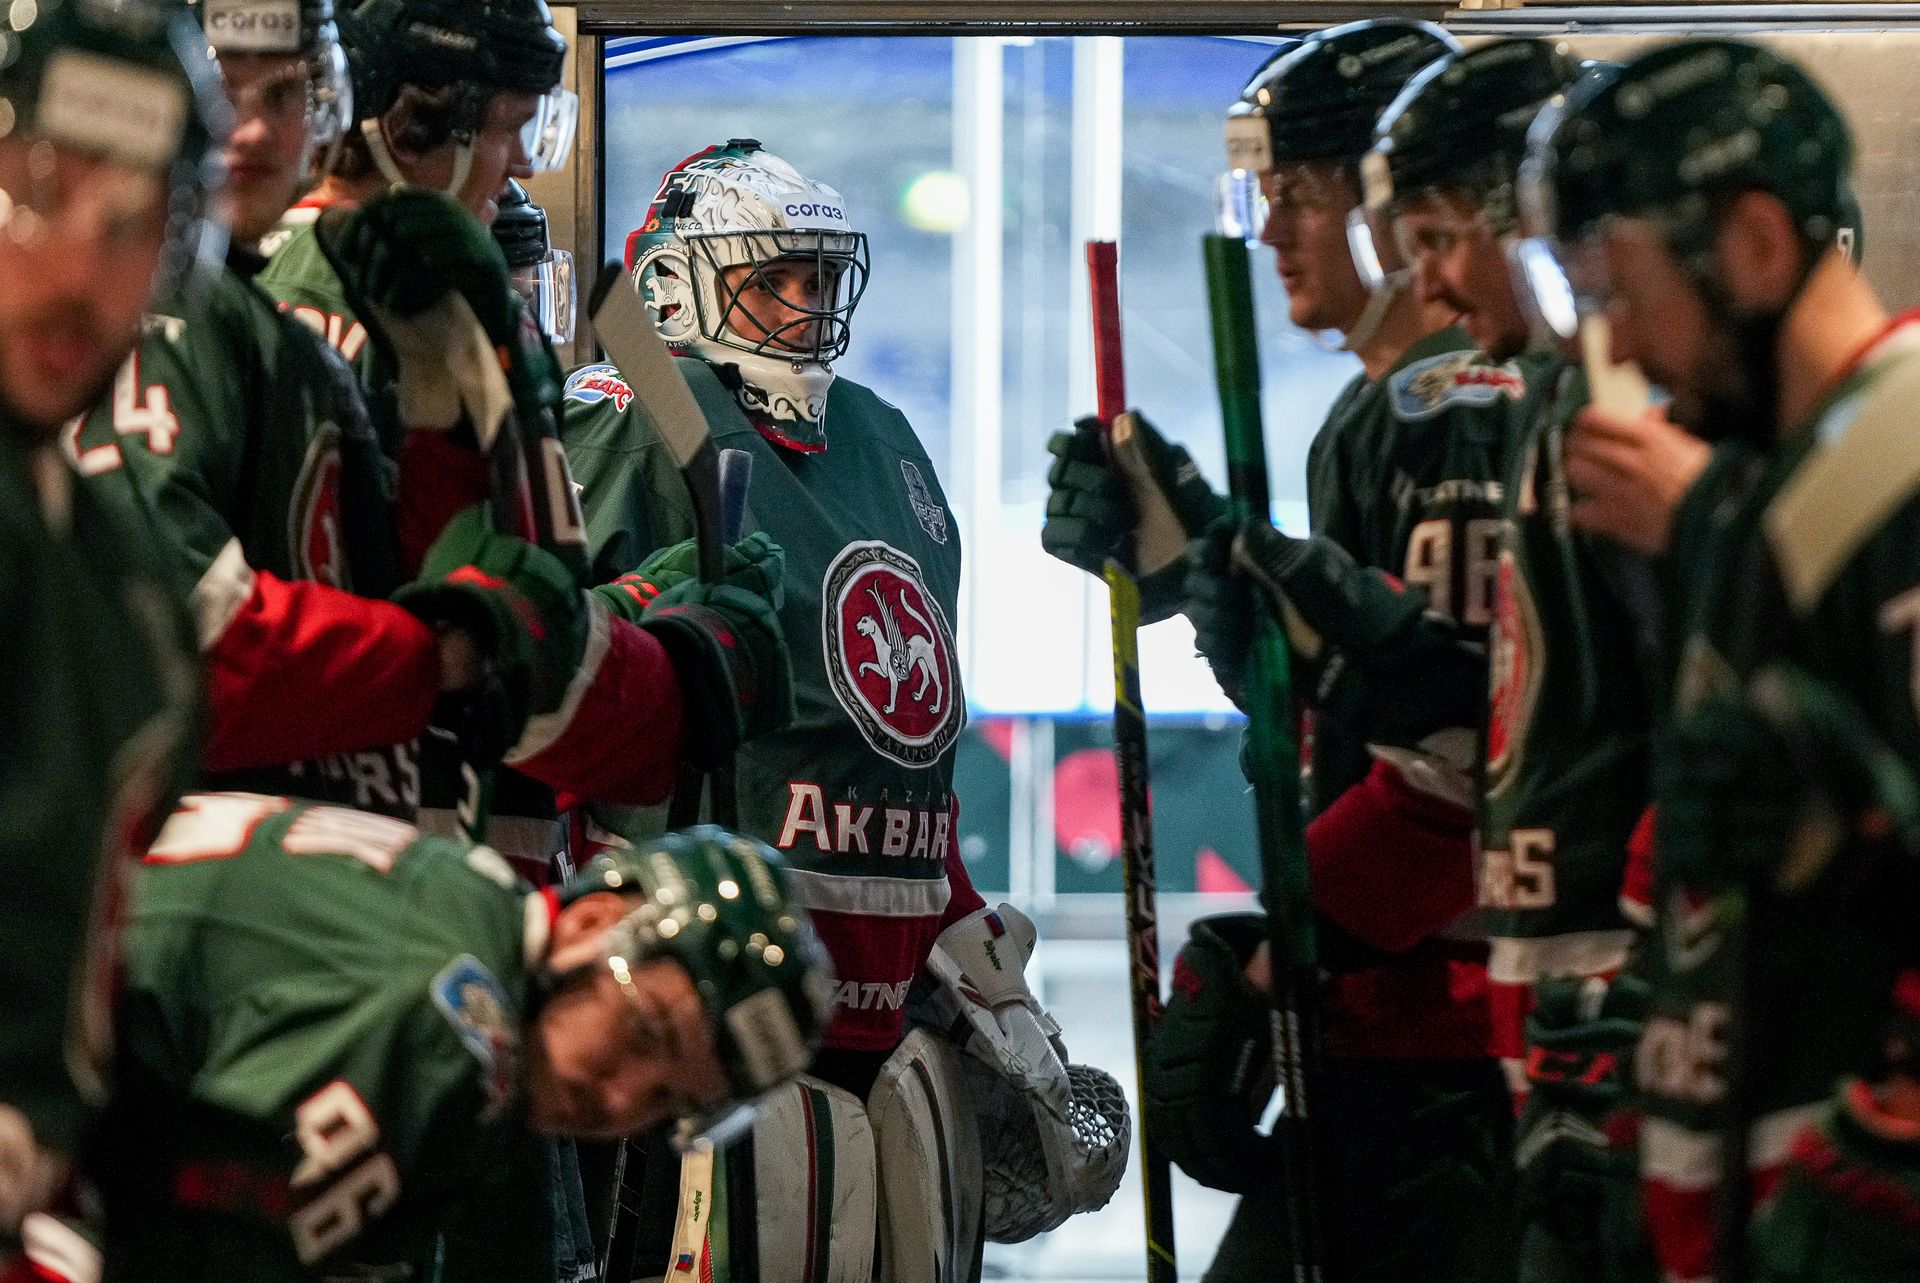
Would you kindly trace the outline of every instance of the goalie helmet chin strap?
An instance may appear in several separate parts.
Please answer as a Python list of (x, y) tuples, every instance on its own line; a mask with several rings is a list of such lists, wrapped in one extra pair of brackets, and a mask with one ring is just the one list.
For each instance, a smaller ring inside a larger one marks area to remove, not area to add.
[[(380, 121), (376, 118), (361, 121), (361, 129), (375, 163), (383, 175), (396, 187), (415, 186), (401, 171), (386, 142)], [(459, 141), (456, 137), (453, 173), (448, 185), (440, 190), (449, 197), (457, 200), (471, 172), (474, 152), (471, 141)]]

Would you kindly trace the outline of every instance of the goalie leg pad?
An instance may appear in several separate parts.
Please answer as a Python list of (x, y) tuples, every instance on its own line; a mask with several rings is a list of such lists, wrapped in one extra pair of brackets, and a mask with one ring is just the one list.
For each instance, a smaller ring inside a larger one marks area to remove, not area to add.
[(753, 1136), (758, 1253), (761, 1283), (871, 1283), (876, 1235), (876, 1194), (875, 1137), (864, 1107), (852, 1093), (804, 1075), (760, 1100)]
[(979, 1130), (957, 1049), (925, 1028), (912, 1029), (881, 1070), (867, 1102), (879, 1165), (881, 1214), (880, 1275), (892, 1283), (950, 1283), (979, 1278), (982, 1250), (982, 1162)]

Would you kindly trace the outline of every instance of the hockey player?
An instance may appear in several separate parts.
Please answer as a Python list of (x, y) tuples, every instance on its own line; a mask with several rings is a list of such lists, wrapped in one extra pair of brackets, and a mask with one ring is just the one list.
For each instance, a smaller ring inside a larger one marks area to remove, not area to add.
[[(967, 973), (984, 1051), (1053, 1102), (1064, 1129), (1069, 1079), (1020, 971), (1033, 942), (1032, 925), (1010, 907), (987, 911), (958, 857), (952, 751), (966, 714), (952, 630), (960, 571), (960, 540), (932, 464), (904, 416), (869, 390), (834, 374), (868, 270), (866, 246), (838, 194), (745, 138), (699, 151), (667, 174), (641, 228), (628, 239), (626, 265), (720, 445), (750, 451), (755, 460), (748, 518), (788, 550), (783, 621), (795, 654), (797, 716), (789, 728), (746, 745), (738, 760), (741, 827), (781, 850), (836, 966), (835, 1014), (797, 1109), (829, 1118), (841, 1149), (830, 1239), (834, 1279), (866, 1279), (874, 1238), (873, 1166), (855, 1164), (856, 1145), (879, 1150), (883, 1169), (905, 1142), (892, 1104), (947, 1059), (903, 1025), (907, 990), (935, 955)], [(608, 577), (694, 530), (686, 484), (617, 368), (599, 363), (568, 378), (566, 444), (579, 472), (597, 576)], [(953, 1171), (911, 1178), (904, 1167), (881, 1179), (884, 1277), (904, 1280), (978, 1270), (972, 1217), (954, 1215), (944, 1194)], [(762, 1243), (778, 1243), (777, 1227), (810, 1223), (780, 1165), (802, 1162), (800, 1116), (775, 1117), (757, 1133)], [(759, 1262), (768, 1283), (814, 1267), (782, 1246)], [(660, 815), (606, 817), (629, 836), (659, 827)], [(642, 1271), (665, 1259), (664, 1244), (643, 1242)], [(625, 580), (643, 600), (663, 579)], [(942, 1128), (919, 1105), (912, 1126)], [(935, 1114), (952, 1089), (932, 1086)], [(1114, 1138), (1090, 1151), (1104, 1159)]]
[[(1519, 358), (1540, 330), (1535, 350), (1523, 364), (1533, 395), (1510, 445), (1501, 494), (1502, 527), (1492, 632), (1492, 678), (1480, 823), (1480, 901), (1490, 931), (1495, 1044), (1526, 1100), (1518, 1142), (1522, 1279), (1599, 1279), (1626, 1270), (1637, 1218), (1632, 1151), (1610, 1147), (1604, 1125), (1624, 1094), (1631, 1048), (1639, 1032), (1637, 980), (1608, 989), (1629, 958), (1634, 922), (1650, 922), (1651, 906), (1627, 895), (1628, 845), (1650, 797), (1647, 739), (1659, 649), (1661, 593), (1653, 565), (1574, 527), (1566, 442), (1575, 415), (1596, 416), (1573, 338), (1527, 320), (1532, 294), (1508, 270), (1523, 259), (1514, 189), (1527, 127), (1540, 106), (1565, 91), (1581, 68), (1553, 42), (1510, 38), (1444, 58), (1421, 72), (1381, 118), (1366, 171), (1369, 242), (1414, 272), (1417, 290), (1460, 311), (1463, 326), (1492, 360)], [(1640, 430), (1681, 438), (1701, 465), (1707, 447), (1655, 414)]]
[(511, 274), (514, 287), (542, 330), (555, 345), (571, 342), (577, 293), (572, 253), (552, 247), (546, 211), (532, 200), (518, 180), (509, 180), (491, 228)]
[(125, 877), (190, 770), (195, 688), (189, 631), (164, 578), (94, 496), (78, 485), (58, 453), (59, 428), (100, 396), (136, 339), (150, 296), (211, 271), (219, 239), (209, 206), (219, 193), (217, 142), (226, 122), (191, 20), (168, 3), (131, 0), (116, 5), (46, 5), (13, 10), (0, 73), (0, 335), (0, 655), (0, 879), (0, 1234), (0, 1276), (15, 1277), (21, 1240), (64, 1237), (42, 1210), (60, 1191), (107, 1087), (113, 973)]
[(825, 958), (771, 851), (715, 828), (696, 829), (606, 857), (560, 888), (531, 894), (491, 848), (426, 835), (397, 820), (261, 794), (191, 794), (169, 820), (140, 869), (128, 937), (119, 1100), (101, 1168), (106, 1187), (109, 1278), (270, 1280), (327, 1277), (349, 1261), (356, 1276), (551, 1281), (545, 1135), (622, 1137), (680, 1119), (683, 1142), (731, 1128), (727, 1115), (803, 1070), (828, 1010)]
[[(507, 758), (554, 785), (638, 800), (665, 795), (689, 736), (687, 724), (732, 725), (731, 693), (701, 686), (698, 644), (673, 649), (620, 598), (585, 599), (568, 588), (563, 566), (543, 552), (450, 517), (484, 485), (484, 462), (450, 430), (376, 434), (351, 375), (309, 328), (280, 311), (254, 281), (263, 263), (251, 246), (272, 229), (302, 180), (315, 147), (331, 146), (349, 116), (328, 0), (304, 0), (298, 28), (273, 23), (282, 6), (250, 0), (207, 0), (202, 14), (240, 120), (226, 159), (243, 179), (230, 200), (236, 245), (202, 316), (163, 315), (70, 445), (96, 490), (150, 533), (191, 594), (210, 677), (209, 783), (284, 792), (412, 818), (421, 798), (417, 740), (430, 722), (463, 727), (473, 752)], [(472, 264), (463, 285), (508, 326), (519, 305), (489, 237), (464, 211), (414, 197), (412, 220), (360, 221), (356, 244), (385, 267), (390, 289), (453, 293), (449, 264)], [(456, 588), (388, 600), (429, 550), (440, 575), (477, 563), (488, 573)], [(516, 344), (517, 359), (534, 371), (558, 373), (542, 344)], [(748, 638), (767, 636), (742, 617), (730, 626)], [(469, 626), (444, 629), (450, 605)], [(399, 458), (397, 496), (388, 451)], [(702, 711), (719, 697), (724, 717)], [(576, 680), (585, 694), (562, 698)]]
[[(1612, 317), (1617, 349), (1672, 393), (1676, 418), (1740, 451), (1711, 510), (1676, 552), (1691, 579), (1673, 708), (1656, 755), (1658, 924), (1645, 961), (1654, 997), (1635, 1067), (1647, 1114), (1642, 1136), (1646, 1213), (1667, 1278), (1888, 1279), (1920, 1275), (1915, 1191), (1920, 1153), (1912, 1027), (1913, 926), (1920, 719), (1915, 707), (1916, 457), (1909, 417), (1920, 375), (1911, 318), (1891, 320), (1841, 245), (1852, 210), (1850, 132), (1830, 101), (1800, 68), (1771, 51), (1731, 40), (1687, 40), (1641, 55), (1608, 84), (1581, 86), (1542, 116), (1531, 139), (1521, 198), (1552, 242), (1582, 309)], [(1752, 1200), (1761, 1200), (1752, 1238), (1742, 1232)]]
[[(1164, 504), (1197, 542), (1184, 588), (1199, 644), (1229, 695), (1238, 692), (1253, 626), (1248, 584), (1279, 594), (1299, 621), (1295, 651), (1313, 666), (1299, 684), (1316, 707), (1308, 853), (1328, 987), (1322, 997), (1330, 1071), (1315, 1114), (1331, 1149), (1320, 1157), (1330, 1239), (1351, 1279), (1490, 1278), (1512, 1267), (1504, 1237), (1508, 1104), (1487, 1050), (1485, 945), (1445, 934), (1473, 907), (1471, 763), (1486, 683), (1485, 658), (1460, 644), (1482, 638), (1491, 619), (1499, 458), (1523, 377), (1476, 354), (1444, 305), (1414, 296), (1403, 276), (1363, 282), (1348, 250), (1347, 225), (1361, 198), (1359, 167), (1378, 115), (1418, 69), (1458, 46), (1428, 25), (1381, 19), (1321, 31), (1261, 68), (1229, 118), (1230, 161), (1257, 174), (1269, 208), (1261, 239), (1273, 246), (1295, 325), (1340, 331), (1364, 368), (1337, 400), (1310, 448), (1308, 492), (1315, 538), (1291, 539), (1259, 521), (1235, 531), (1185, 454), (1134, 416), (1149, 483), (1121, 484), (1091, 423), (1055, 438), (1045, 545), (1059, 557), (1094, 571), (1124, 536), (1135, 538), (1147, 598), (1173, 609), (1184, 547), (1158, 548), (1134, 514)], [(1260, 1106), (1222, 1109), (1221, 1038), (1233, 1037), (1265, 976), (1264, 932), (1251, 920), (1203, 921), (1184, 955), (1148, 1081), (1151, 1126), (1191, 1173), (1245, 1194), (1208, 1279), (1265, 1279), (1287, 1254), (1273, 1158), (1248, 1142)], [(1223, 1112), (1237, 1118), (1230, 1135), (1217, 1130)]]

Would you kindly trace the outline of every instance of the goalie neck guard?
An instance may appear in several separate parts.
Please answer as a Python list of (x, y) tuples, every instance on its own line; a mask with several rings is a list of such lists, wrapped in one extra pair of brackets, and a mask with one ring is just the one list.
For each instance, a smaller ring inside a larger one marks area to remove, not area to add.
[[(627, 241), (625, 264), (661, 336), (677, 354), (697, 356), (712, 365), (762, 432), (780, 445), (813, 452), (826, 447), (826, 401), (834, 376), (832, 365), (850, 346), (850, 318), (865, 288), (869, 267), (866, 236), (848, 223), (843, 197), (831, 187), (809, 179), (752, 139), (734, 139), (691, 156), (666, 174), (642, 225)], [(801, 296), (797, 286), (768, 274), (775, 264), (795, 263), (817, 283), (817, 293)], [(757, 314), (744, 299), (750, 292), (766, 301)]]

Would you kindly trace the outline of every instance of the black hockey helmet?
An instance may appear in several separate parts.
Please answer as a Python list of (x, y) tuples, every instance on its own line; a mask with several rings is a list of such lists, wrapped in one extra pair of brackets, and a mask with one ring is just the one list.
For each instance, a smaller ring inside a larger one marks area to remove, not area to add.
[(207, 44), (216, 56), (257, 54), (299, 56), (309, 64), (309, 134), (314, 146), (324, 148), (339, 139), (354, 122), (352, 82), (335, 18), (333, 0), (190, 0), (205, 32)]
[[(0, 136), (27, 136), (163, 177), (170, 195), (165, 257), (155, 292), (179, 298), (188, 288), (211, 278), (224, 258), (226, 235), (210, 209), (225, 180), (219, 152), (228, 132), (230, 114), (200, 31), (183, 7), (168, 0), (45, 0), (37, 6), (15, 6), (12, 21), (0, 34)], [(0, 192), (0, 226), (33, 214), (34, 192)]]
[(546, 259), (551, 250), (547, 217), (543, 208), (533, 202), (525, 187), (516, 180), (509, 180), (506, 191), (497, 201), (498, 212), (492, 226), (492, 232), (504, 255), (509, 269), (516, 270), (536, 266)]
[(1767, 190), (1783, 202), (1809, 245), (1825, 245), (1858, 219), (1851, 178), (1853, 148), (1849, 130), (1834, 105), (1798, 65), (1769, 49), (1732, 39), (1689, 39), (1660, 47), (1627, 63), (1616, 76), (1581, 80), (1560, 101), (1542, 112), (1531, 130), (1520, 192), (1529, 226), (1566, 244), (1584, 238), (1611, 216), (1645, 217), (1656, 224), (1679, 256), (1697, 262), (1710, 248), (1719, 203), (1744, 190)]
[(1509, 211), (1501, 230), (1511, 230), (1511, 189), (1525, 152), (1527, 130), (1542, 108), (1566, 90), (1581, 73), (1581, 66), (1559, 42), (1528, 38), (1495, 39), (1463, 52), (1446, 55), (1418, 72), (1378, 119), (1372, 151), (1362, 163), (1366, 202), (1373, 208), (1440, 186), (1462, 189), (1480, 199), (1506, 194)]
[(453, 124), (456, 140), (465, 141), (478, 128), (490, 97), (503, 90), (542, 95), (541, 107), (528, 127), (528, 154), (536, 170), (558, 169), (569, 153), (578, 111), (577, 97), (560, 86), (567, 46), (544, 0), (348, 0), (338, 19), (352, 72), (356, 116), (363, 121), (377, 119), (394, 107), (407, 85), (427, 90), (456, 90)]
[(1274, 56), (1256, 72), (1229, 113), (1227, 131), (1230, 167), (1261, 173), (1283, 162), (1328, 159), (1356, 160), (1372, 146), (1376, 119), (1414, 74), (1437, 58), (1461, 48), (1451, 36), (1434, 24), (1400, 19), (1372, 19), (1345, 24), (1314, 33), (1292, 48)]
[(552, 248), (546, 212), (517, 180), (509, 180), (506, 191), (497, 201), (497, 214), (491, 229), (510, 270), (515, 288), (520, 292), (543, 330), (555, 344), (572, 341), (577, 290), (571, 252)]

